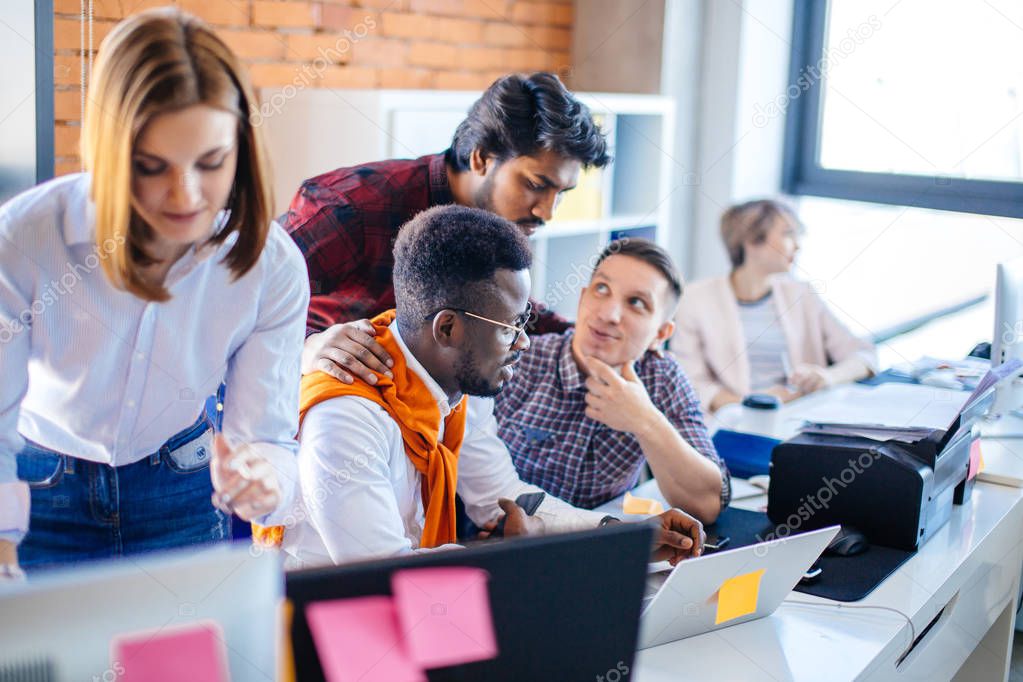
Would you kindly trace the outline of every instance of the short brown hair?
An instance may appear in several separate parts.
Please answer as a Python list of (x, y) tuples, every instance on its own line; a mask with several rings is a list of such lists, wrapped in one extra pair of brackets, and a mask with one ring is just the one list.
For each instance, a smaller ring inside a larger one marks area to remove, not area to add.
[[(241, 62), (203, 21), (173, 8), (159, 8), (139, 13), (120, 22), (102, 42), (89, 92), (82, 137), (82, 154), (91, 178), (91, 197), (95, 205), (95, 240), (107, 253), (101, 264), (112, 285), (148, 301), (165, 301), (171, 297), (165, 287), (144, 280), (140, 268), (152, 263), (145, 250), (152, 233), (132, 206), (131, 150), (146, 123), (159, 114), (202, 103), (238, 116), (238, 160), (234, 183), (227, 206), (229, 217), (209, 242), (219, 244), (237, 231), (237, 240), (223, 260), (236, 278), (243, 276), (259, 259), (270, 227), (272, 195), (267, 158), (261, 138), (247, 116), (257, 102)], [(119, 245), (112, 251), (103, 246), (112, 242)]]
[(683, 292), (683, 280), (667, 251), (652, 241), (641, 238), (624, 237), (613, 241), (601, 252), (594, 266), (594, 272), (606, 258), (615, 255), (623, 255), (638, 259), (650, 265), (659, 271), (668, 283), (673, 303), (677, 303)]
[(721, 236), (729, 256), (733, 269), (742, 265), (745, 260), (744, 246), (747, 242), (762, 243), (766, 238), (769, 231), (779, 218), (789, 221), (802, 231), (802, 225), (795, 213), (790, 207), (778, 201), (770, 199), (759, 199), (732, 206), (723, 213), (720, 224)]

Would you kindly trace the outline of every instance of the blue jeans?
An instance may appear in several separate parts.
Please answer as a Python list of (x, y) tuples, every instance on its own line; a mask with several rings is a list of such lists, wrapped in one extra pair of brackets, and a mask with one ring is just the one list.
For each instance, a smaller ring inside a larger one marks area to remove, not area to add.
[(212, 485), (209, 469), (213, 432), (210, 418), (205, 413), (195, 424), (170, 439), (155, 453), (135, 463), (117, 467), (91, 462), (29, 444), (17, 456), (19, 478), (28, 483), (31, 491), (31, 511), (29, 531), (19, 546), (19, 563), (29, 571), (76, 562), (129, 555), (176, 547), (209, 543), (230, 539), (230, 518), (211, 505)]

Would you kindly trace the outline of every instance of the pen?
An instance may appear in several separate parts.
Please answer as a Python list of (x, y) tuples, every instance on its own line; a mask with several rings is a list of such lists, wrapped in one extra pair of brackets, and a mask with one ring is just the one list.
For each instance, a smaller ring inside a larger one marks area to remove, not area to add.
[(716, 539), (716, 542), (713, 543), (709, 542), (705, 542), (703, 546), (704, 550), (708, 550), (715, 551), (720, 550), (727, 546), (730, 541), (730, 536), (725, 536)]

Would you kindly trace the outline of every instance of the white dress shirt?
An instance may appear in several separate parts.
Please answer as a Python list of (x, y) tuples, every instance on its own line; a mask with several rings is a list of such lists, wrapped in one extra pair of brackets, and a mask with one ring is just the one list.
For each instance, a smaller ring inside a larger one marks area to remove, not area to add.
[[(286, 517), (283, 547), (288, 568), (324, 565), (424, 551), (419, 546), (425, 516), (421, 496), (421, 478), (405, 451), (400, 427), (381, 405), (358, 396), (342, 396), (320, 402), (307, 411), (300, 430), (299, 467), (301, 499)], [(498, 438), (492, 399), (469, 398), (465, 437), (459, 454), (457, 489), (469, 516), (479, 527), (502, 514), (496, 500), (503, 497), (514, 500), (519, 494), (541, 490), (520, 480), (504, 443)], [(579, 509), (548, 495), (536, 512), (551, 533), (596, 528), (605, 513)], [(424, 381), (440, 408), (440, 436), (443, 440), (443, 421), (452, 409), (444, 392), (411, 353), (400, 336), (396, 322), (389, 326), (410, 368)]]
[[(226, 382), (223, 433), (233, 445), (251, 444), (275, 466), (284, 496), (278, 509), (290, 508), (296, 476), (298, 384), (309, 290), (305, 259), (283, 228), (273, 223), (260, 259), (242, 278), (232, 282), (233, 273), (221, 262), (234, 243), (236, 234), (219, 246), (194, 247), (172, 266), (164, 283), (172, 298), (165, 303), (149, 302), (111, 286), (100, 264), (113, 245), (95, 245), (89, 175), (75, 174), (45, 183), (14, 198), (0, 209), (0, 419), (0, 485), (16, 481), (16, 454), (23, 448), (23, 436), (44, 447), (85, 460), (119, 466), (133, 463), (155, 452), (170, 437), (195, 422), (208, 396)], [(19, 540), (24, 520), (0, 505), (0, 539)]]

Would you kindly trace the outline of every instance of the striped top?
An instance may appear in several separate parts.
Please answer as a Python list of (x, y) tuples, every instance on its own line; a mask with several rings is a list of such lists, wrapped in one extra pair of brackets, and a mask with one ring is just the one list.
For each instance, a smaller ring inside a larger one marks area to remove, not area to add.
[[(275, 467), (282, 490), (280, 510), (288, 509), (297, 476), (297, 450), (299, 367), (309, 290), (305, 263), (297, 247), (279, 225), (272, 224), (258, 261), (244, 276), (236, 278), (223, 262), (237, 238), (232, 234), (221, 244), (195, 245), (170, 268), (164, 283), (172, 297), (164, 302), (147, 301), (112, 286), (99, 265), (117, 247), (117, 238), (96, 244), (89, 174), (76, 174), (58, 178), (19, 195), (0, 207), (0, 412), (0, 484), (16, 480), (17, 456), (27, 439), (43, 447), (85, 460), (115, 466), (129, 465), (157, 452), (169, 437), (195, 422), (209, 396), (226, 384), (222, 432), (231, 442), (252, 446)], [(4, 532), (21, 526), (0, 503), (0, 539), (19, 540)]]
[(787, 343), (777, 313), (771, 293), (754, 302), (738, 301), (739, 315), (744, 334), (744, 340), (750, 368), (750, 385), (753, 392), (762, 391), (776, 385), (787, 383), (786, 368)]

